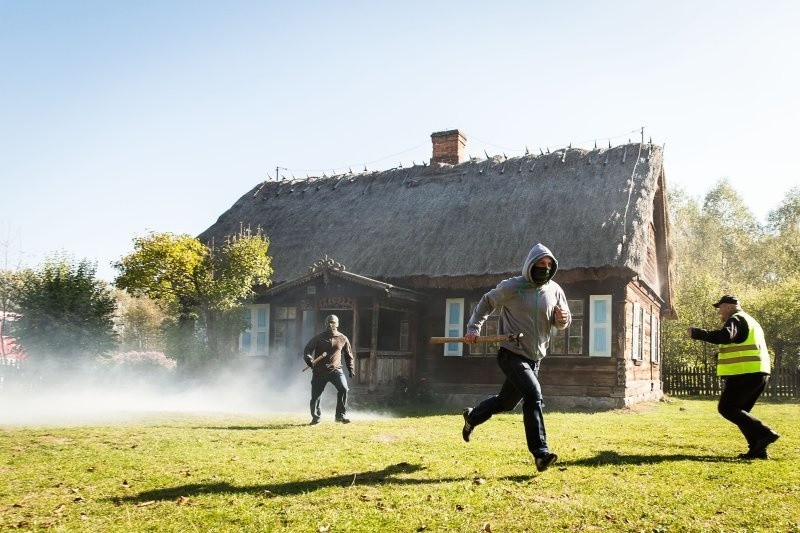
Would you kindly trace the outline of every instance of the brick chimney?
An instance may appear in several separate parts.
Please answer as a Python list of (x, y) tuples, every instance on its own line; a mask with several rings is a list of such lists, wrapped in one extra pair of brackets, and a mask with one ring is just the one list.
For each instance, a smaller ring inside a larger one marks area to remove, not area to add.
[(466, 138), (458, 129), (452, 130), (437, 132), (431, 134), (432, 144), (433, 145), (432, 152), (431, 164), (438, 163), (445, 163), (455, 165), (467, 161), (466, 148)]

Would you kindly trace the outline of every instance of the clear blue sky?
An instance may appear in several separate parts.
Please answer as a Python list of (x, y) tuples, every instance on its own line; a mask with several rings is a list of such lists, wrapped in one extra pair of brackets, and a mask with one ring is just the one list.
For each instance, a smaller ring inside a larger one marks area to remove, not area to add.
[(49, 253), (60, 251), (97, 261), (100, 278), (114, 279), (110, 263), (133, 250), (131, 240), (150, 231), (199, 234), (244, 193), (283, 166), (286, 176), (364, 168), (384, 169), (430, 158), (430, 132), (456, 128), (466, 132), (470, 155), (518, 155), (526, 148), (619, 144), (638, 138), (639, 127), (657, 144), (665, 144), (667, 182), (700, 199), (723, 176), (729, 179), (761, 221), (800, 180), (795, 136), (800, 119), (800, 2), (703, 1), (635, 2), (434, 1), (358, 2), (0, 0), (0, 251), (7, 266), (36, 265)]

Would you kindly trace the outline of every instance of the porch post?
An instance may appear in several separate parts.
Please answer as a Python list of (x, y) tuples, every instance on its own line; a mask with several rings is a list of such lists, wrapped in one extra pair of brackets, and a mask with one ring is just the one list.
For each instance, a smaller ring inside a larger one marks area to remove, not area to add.
[(373, 392), (376, 390), (378, 367), (378, 331), (379, 309), (379, 299), (373, 296), (372, 323), (369, 368), (368, 387), (368, 391)]
[(351, 342), (351, 349), (353, 350), (354, 364), (356, 372), (354, 383), (359, 383), (363, 381), (363, 376), (360, 375), (360, 365), (358, 359), (358, 332), (359, 328), (358, 313), (358, 298), (353, 298), (353, 322)]

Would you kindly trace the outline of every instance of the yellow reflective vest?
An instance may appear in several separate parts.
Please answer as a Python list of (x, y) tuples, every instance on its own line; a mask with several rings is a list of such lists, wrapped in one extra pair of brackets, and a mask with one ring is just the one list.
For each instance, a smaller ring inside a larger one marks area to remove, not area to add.
[(754, 318), (742, 311), (738, 311), (731, 316), (739, 316), (747, 322), (749, 329), (748, 336), (745, 341), (739, 344), (730, 344), (720, 345), (717, 366), (717, 376), (724, 376), (755, 373), (770, 373), (770, 360), (762, 328)]

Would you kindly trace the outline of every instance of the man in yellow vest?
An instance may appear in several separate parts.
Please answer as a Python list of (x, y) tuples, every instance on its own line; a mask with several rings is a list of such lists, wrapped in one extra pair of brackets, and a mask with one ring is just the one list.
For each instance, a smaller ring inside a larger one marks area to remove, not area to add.
[(767, 447), (778, 439), (779, 435), (750, 413), (757, 400), (764, 391), (770, 375), (770, 360), (762, 328), (755, 319), (743, 311), (738, 299), (732, 295), (724, 295), (713, 305), (724, 324), (720, 330), (707, 330), (691, 327), (687, 331), (690, 338), (720, 345), (717, 360), (717, 375), (723, 377), (725, 383), (718, 404), (718, 411), (723, 417), (737, 425), (748, 443), (748, 452), (740, 454), (739, 458), (750, 459), (768, 459)]

